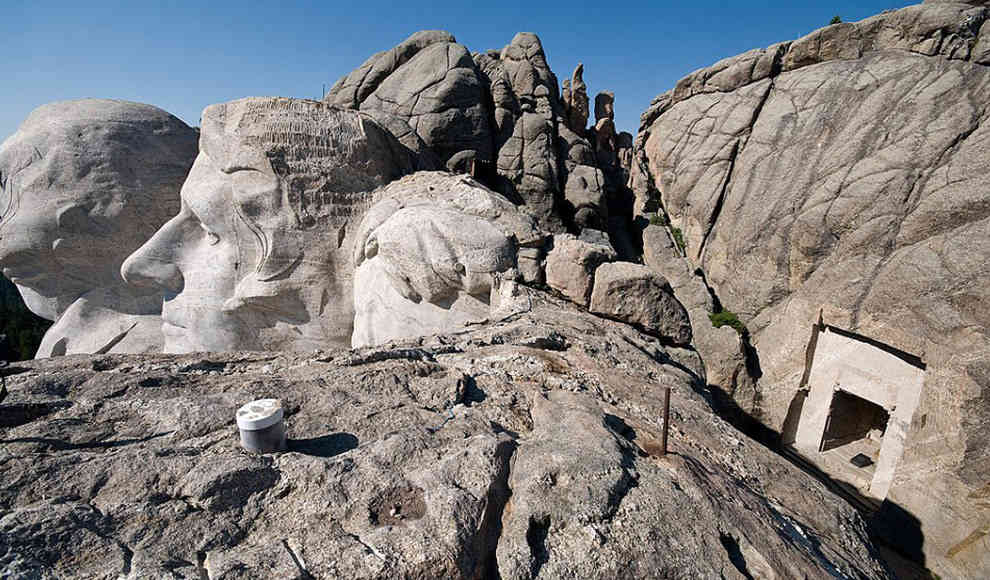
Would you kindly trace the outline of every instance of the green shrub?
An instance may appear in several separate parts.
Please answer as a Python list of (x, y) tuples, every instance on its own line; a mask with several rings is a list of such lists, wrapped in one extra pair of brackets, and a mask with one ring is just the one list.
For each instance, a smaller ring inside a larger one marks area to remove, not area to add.
[(668, 221), (665, 215), (661, 213), (654, 214), (656, 215), (651, 216), (649, 221), (650, 225), (663, 226), (668, 226)]
[(672, 235), (677, 246), (681, 252), (684, 252), (686, 248), (686, 245), (684, 240), (682, 231), (678, 228), (674, 227), (671, 230)]
[(744, 336), (747, 332), (746, 326), (740, 321), (735, 313), (727, 310), (723, 310), (709, 315), (710, 321), (715, 328), (720, 328), (723, 326), (730, 326), (740, 334)]
[(838, 15), (834, 15), (829, 24), (830, 25), (832, 25), (842, 23), (842, 18)]

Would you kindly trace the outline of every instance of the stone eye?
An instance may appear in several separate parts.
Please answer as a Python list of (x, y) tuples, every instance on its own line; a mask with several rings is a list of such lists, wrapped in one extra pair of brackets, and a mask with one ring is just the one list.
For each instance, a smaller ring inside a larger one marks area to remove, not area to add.
[(203, 227), (203, 230), (205, 234), (207, 241), (210, 246), (213, 246), (219, 243), (220, 239), (219, 235)]

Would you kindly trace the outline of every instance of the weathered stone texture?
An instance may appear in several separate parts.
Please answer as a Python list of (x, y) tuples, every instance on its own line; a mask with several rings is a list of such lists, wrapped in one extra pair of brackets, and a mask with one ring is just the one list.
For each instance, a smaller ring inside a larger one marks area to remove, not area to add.
[(594, 285), (590, 302), (590, 311), (635, 325), (649, 332), (681, 346), (691, 342), (691, 324), (686, 310), (673, 295), (669, 283), (661, 275), (642, 265), (623, 262), (602, 264), (595, 272)]
[[(692, 387), (692, 377), (671, 364), (658, 340), (533, 293), (532, 310), (508, 321), (464, 333), (385, 348), (297, 355), (267, 353), (76, 357), (21, 364), (7, 380), (12, 395), (3, 403), (0, 430), (4, 485), (0, 489), (0, 575), (6, 577), (371, 578), (532, 578), (779, 577), (886, 578), (857, 513), (818, 482), (718, 419)], [(258, 457), (241, 451), (233, 415), (243, 402), (266, 396), (279, 397), (287, 413), (289, 452)], [(661, 386), (672, 387), (671, 455), (659, 456)]]
[(589, 116), (589, 100), (587, 92), (587, 86), (583, 79), (583, 64), (579, 63), (575, 69), (570, 80), (565, 80), (562, 93), (566, 125), (574, 132), (580, 134), (585, 131)]
[(514, 280), (517, 275), (517, 253), (522, 248), (540, 249), (545, 237), (535, 226), (535, 219), (468, 176), (457, 176), (441, 172), (420, 172), (393, 182), (375, 193), (376, 202), (356, 229), (353, 265), (355, 269), (353, 297), (356, 312), (351, 346), (377, 345), (392, 340), (460, 330), (468, 322), (476, 323), (489, 318), (492, 294), (501, 279)]
[(558, 99), (559, 89), (556, 77), (548, 66), (541, 42), (533, 33), (518, 33), (501, 52), (492, 51), (476, 55), (476, 61), (487, 82), (494, 104), (496, 164), (497, 171), (502, 180), (500, 190), (524, 203), (527, 209), (546, 223), (560, 222), (554, 219), (555, 198), (560, 194), (560, 171), (556, 145), (558, 120), (562, 109)]
[(324, 101), (338, 106), (359, 109), (370, 114), (408, 147), (424, 156), (435, 155), (439, 164), (445, 164), (450, 157), (463, 150), (474, 150), (479, 159), (490, 162), (493, 156), (491, 136), (482, 80), (471, 54), (448, 33), (441, 31), (420, 31), (392, 49), (373, 56), (360, 67), (337, 82), (326, 95)]
[(14, 134), (0, 144), (0, 270), (17, 285), (29, 310), (53, 322), (40, 345), (37, 357), (79, 353), (124, 352), (161, 352), (163, 341), (160, 318), (162, 294), (138, 291), (126, 285), (119, 275), (123, 260), (179, 210), (179, 191), (197, 153), (198, 132), (158, 107), (118, 100), (87, 99), (51, 103), (35, 109)]
[(688, 260), (679, 253), (665, 228), (651, 224), (643, 232), (643, 260), (645, 265), (662, 275), (670, 284), (674, 295), (687, 311), (692, 329), (692, 343), (703, 361), (703, 377), (708, 384), (722, 390), (742, 407), (748, 409), (754, 408), (757, 396), (755, 381), (747, 367), (745, 348), (742, 337), (730, 326), (714, 327), (709, 316), (715, 312), (715, 305), (704, 279), (695, 272)]
[(354, 316), (351, 253), (355, 227), (372, 204), (372, 191), (410, 171), (412, 164), (408, 154), (391, 134), (364, 113), (339, 108), (317, 101), (276, 97), (243, 99), (211, 106), (204, 111), (200, 153), (180, 192), (184, 208), (131, 255), (121, 268), (124, 278), (134, 285), (152, 288), (171, 295), (161, 310), (165, 330), (165, 352), (212, 352), (238, 350), (310, 350), (328, 345), (350, 345)]
[(605, 246), (578, 239), (569, 234), (554, 235), (554, 246), (547, 256), (546, 267), (546, 283), (575, 303), (588, 307), (594, 283), (594, 273), (601, 264), (617, 259), (617, 253), (609, 246)]
[(965, 539), (988, 524), (990, 515), (970, 498), (990, 480), (985, 428), (990, 410), (979, 405), (990, 386), (980, 374), (966, 371), (984, 365), (990, 348), (990, 295), (985, 280), (990, 273), (990, 207), (985, 175), (990, 174), (989, 69), (978, 62), (987, 8), (938, 2), (887, 13), (856, 23), (830, 26), (795, 42), (747, 53), (692, 74), (644, 114), (633, 173), (642, 199), (654, 185), (676, 227), (682, 228), (692, 266), (702, 268), (722, 303), (748, 324), (763, 373), (755, 396), (736, 400), (772, 429), (780, 430), (802, 385), (811, 328), (819, 319), (921, 357), (927, 365), (921, 402), (907, 437), (909, 441), (888, 498), (918, 517), (926, 528), (925, 553), (937, 572), (956, 577), (985, 578), (990, 561)]

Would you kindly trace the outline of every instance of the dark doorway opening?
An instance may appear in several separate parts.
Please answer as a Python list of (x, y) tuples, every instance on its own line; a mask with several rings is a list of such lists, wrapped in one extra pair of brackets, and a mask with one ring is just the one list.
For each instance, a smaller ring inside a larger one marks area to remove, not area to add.
[(819, 451), (823, 452), (859, 441), (875, 443), (870, 446), (879, 449), (889, 418), (889, 413), (879, 405), (845, 391), (837, 390), (833, 396), (826, 425)]

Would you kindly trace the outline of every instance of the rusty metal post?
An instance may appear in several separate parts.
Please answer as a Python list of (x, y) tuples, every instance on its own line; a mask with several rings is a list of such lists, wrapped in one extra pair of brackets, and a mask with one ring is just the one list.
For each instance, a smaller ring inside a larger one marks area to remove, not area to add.
[(661, 456), (665, 456), (668, 451), (669, 414), (670, 406), (670, 396), (671, 388), (669, 386), (664, 387), (663, 400), (663, 425), (661, 437)]

